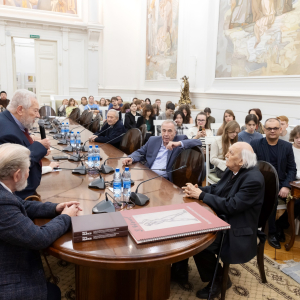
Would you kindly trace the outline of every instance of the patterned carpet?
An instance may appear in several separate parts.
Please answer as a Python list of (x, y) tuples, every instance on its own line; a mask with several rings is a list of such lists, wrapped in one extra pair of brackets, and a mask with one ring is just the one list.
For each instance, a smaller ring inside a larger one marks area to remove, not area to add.
[[(268, 283), (264, 284), (261, 283), (259, 272), (257, 267), (256, 258), (245, 264), (237, 265), (231, 265), (230, 272), (230, 276), (233, 283), (232, 287), (226, 292), (226, 299), (235, 300), (241, 299), (254, 300), (281, 300), (285, 299), (292, 300), (300, 300), (300, 285), (275, 267), (276, 265), (272, 260), (265, 256), (265, 269)], [(62, 300), (75, 300), (75, 269), (74, 265), (64, 261), (59, 260), (51, 256), (47, 256), (49, 263), (54, 274), (59, 280), (58, 285), (62, 292)], [(189, 263), (190, 267), (190, 273), (189, 277), (192, 285), (192, 290), (183, 290), (178, 284), (174, 283), (171, 284), (171, 295), (169, 300), (196, 300), (195, 292), (205, 286), (201, 281), (193, 259), (190, 259)], [(44, 267), (47, 278), (50, 276), (48, 269), (44, 263)]]

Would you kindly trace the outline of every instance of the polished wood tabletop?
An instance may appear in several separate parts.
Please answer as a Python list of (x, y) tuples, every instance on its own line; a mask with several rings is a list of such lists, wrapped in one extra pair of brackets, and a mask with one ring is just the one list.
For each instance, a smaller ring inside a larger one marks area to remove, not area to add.
[[(138, 246), (130, 236), (91, 241), (73, 244), (71, 230), (53, 243), (49, 249), (50, 253), (65, 260), (79, 265), (104, 269), (121, 270), (130, 270), (140, 268), (154, 267), (173, 263), (194, 255), (209, 246), (215, 239), (217, 233), (209, 233), (195, 236), (139, 245)], [(43, 202), (49, 201), (59, 203), (74, 200), (78, 201), (83, 210), (83, 215), (92, 214), (92, 209), (97, 203), (105, 198), (105, 192), (109, 190), (88, 189), (88, 184), (100, 175), (75, 175), (68, 169), (43, 175), (40, 186), (37, 191), (41, 196)], [(139, 188), (139, 192), (147, 195), (150, 199), (149, 203), (142, 207), (136, 205), (133, 209), (142, 209), (146, 207), (161, 206), (193, 201), (192, 199), (185, 198), (182, 189), (163, 178), (158, 178), (143, 184)], [(158, 175), (138, 162), (131, 166), (131, 176), (135, 183), (131, 191), (135, 191), (137, 185), (144, 180), (157, 176)], [(110, 157), (117, 157), (126, 156), (123, 152), (108, 144), (102, 144), (100, 152), (101, 162)], [(123, 171), (122, 159), (108, 160), (107, 164)], [(61, 161), (59, 167), (72, 169), (81, 164), (77, 162)], [(64, 155), (57, 150), (53, 149), (49, 157), (43, 159), (43, 165), (49, 165), (53, 155)], [(47, 137), (51, 140), (51, 146), (62, 150), (66, 145), (58, 145), (55, 139), (47, 133)], [(81, 132), (82, 142), (87, 140), (93, 134), (87, 130)], [(102, 175), (105, 181), (113, 181), (113, 174)], [(70, 120), (70, 130), (78, 125)], [(37, 220), (39, 226), (50, 220)], [(210, 208), (201, 202), (200, 204), (212, 212)], [(146, 170), (134, 170), (134, 168), (142, 168)], [(83, 130), (83, 126), (74, 131)], [(93, 146), (98, 143), (89, 143)]]

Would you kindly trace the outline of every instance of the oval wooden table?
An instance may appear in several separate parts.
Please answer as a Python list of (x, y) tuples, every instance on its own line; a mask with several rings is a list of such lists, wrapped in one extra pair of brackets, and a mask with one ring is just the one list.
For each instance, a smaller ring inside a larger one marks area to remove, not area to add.
[[(211, 233), (189, 237), (139, 245), (135, 243), (131, 236), (106, 239), (73, 244), (71, 230), (50, 245), (49, 251), (53, 256), (75, 264), (76, 280), (76, 299), (136, 300), (164, 300), (170, 297), (170, 268), (172, 263), (180, 261), (196, 254), (208, 247), (215, 239), (217, 233)], [(93, 206), (105, 198), (104, 190), (89, 189), (87, 185), (99, 175), (73, 175), (68, 169), (43, 175), (41, 184), (37, 191), (41, 195), (43, 202), (49, 201), (57, 203), (73, 200), (79, 201), (84, 214), (91, 214)], [(139, 192), (146, 194), (151, 199), (146, 207), (160, 206), (193, 201), (183, 197), (182, 190), (164, 178), (157, 178), (140, 186)], [(132, 179), (136, 182), (132, 190), (142, 181), (156, 176), (156, 174), (138, 162), (132, 168), (142, 168), (146, 170), (131, 170)], [(109, 157), (119, 157), (124, 155), (121, 151), (108, 144), (101, 147), (102, 162)], [(109, 160), (107, 163), (114, 168), (124, 169), (121, 160)], [(79, 163), (62, 161), (60, 167), (74, 169)], [(84, 142), (92, 133), (86, 130), (81, 133)], [(65, 147), (57, 145), (57, 141), (51, 138), (51, 146), (61, 149)], [(113, 174), (103, 175), (104, 181), (112, 181)], [(37, 220), (39, 226), (50, 220)], [(42, 165), (48, 165), (51, 161), (45, 158)], [(50, 156), (60, 154), (58, 150), (53, 150)], [(136, 205), (134, 209), (144, 209)], [(207, 206), (203, 204), (208, 210), (213, 211)]]

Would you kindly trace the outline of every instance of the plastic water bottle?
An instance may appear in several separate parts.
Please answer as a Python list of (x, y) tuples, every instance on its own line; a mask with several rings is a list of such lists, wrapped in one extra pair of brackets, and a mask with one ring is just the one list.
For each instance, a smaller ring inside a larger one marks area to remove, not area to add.
[(93, 152), (93, 146), (89, 146), (88, 157), (88, 165), (91, 169), (94, 165), (93, 156), (94, 153)]
[(70, 143), (73, 148), (77, 147), (76, 146), (76, 143), (75, 136), (74, 132), (72, 130), (70, 137)]
[(64, 135), (65, 133), (65, 125), (66, 124), (62, 123), (61, 128), (61, 134)]
[(118, 202), (122, 201), (121, 200), (121, 186), (122, 188), (121, 178), (120, 169), (116, 167), (113, 179), (113, 187), (114, 199)]
[(81, 136), (80, 132), (77, 132), (76, 139), (76, 145), (77, 149), (80, 149), (81, 147)]
[(124, 172), (123, 173), (122, 177), (123, 183), (123, 202), (128, 203), (130, 198), (131, 190), (131, 174), (129, 170), (129, 167), (126, 167)]
[(67, 134), (70, 132), (69, 125), (68, 121), (67, 123), (66, 121), (65, 129)]
[(99, 167), (100, 165), (100, 150), (98, 146), (99, 145), (96, 145), (94, 151), (94, 165), (95, 167)]

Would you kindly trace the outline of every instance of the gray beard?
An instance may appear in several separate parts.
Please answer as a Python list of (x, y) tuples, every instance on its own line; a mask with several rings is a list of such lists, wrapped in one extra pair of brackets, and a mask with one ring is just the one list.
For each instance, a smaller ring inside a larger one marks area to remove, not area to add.
[(34, 121), (33, 122), (29, 120), (29, 119), (24, 116), (25, 117), (22, 117), (20, 121), (23, 126), (29, 130), (30, 129), (33, 127)]
[(20, 182), (16, 183), (15, 189), (17, 190), (15, 191), (20, 191), (24, 190), (27, 186), (28, 185), (28, 181), (23, 179), (22, 177), (22, 180)]

